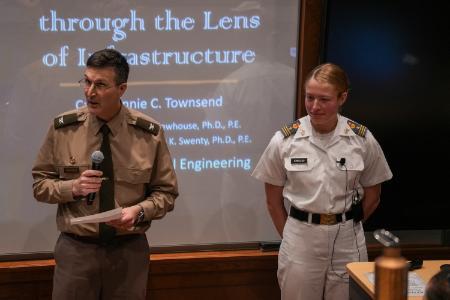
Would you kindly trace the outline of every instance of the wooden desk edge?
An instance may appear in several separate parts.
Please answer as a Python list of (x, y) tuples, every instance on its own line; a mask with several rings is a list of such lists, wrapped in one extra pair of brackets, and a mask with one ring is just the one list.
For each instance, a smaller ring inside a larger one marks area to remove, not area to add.
[(370, 282), (365, 274), (366, 273), (370, 272), (374, 272), (374, 262), (354, 262), (347, 264), (347, 268), (349, 275), (353, 280), (357, 282), (360, 287), (372, 298), (374, 298), (374, 294), (375, 289), (374, 285)]
[[(149, 260), (150, 262), (165, 261), (196, 261), (213, 260), (217, 259), (221, 260), (248, 259), (252, 257), (265, 258), (272, 259), (278, 255), (278, 251), (270, 251), (264, 252), (260, 250), (228, 250), (226, 251), (211, 251), (189, 252), (162, 254), (151, 254)], [(6, 270), (26, 268), (50, 268), (54, 267), (55, 263), (54, 259), (45, 259), (39, 260), (10, 261), (0, 262), (0, 270)]]
[[(355, 262), (347, 264), (347, 269), (351, 277), (370, 297), (374, 298), (375, 294), (375, 288), (373, 284), (369, 281), (365, 273), (370, 272), (374, 272), (374, 262)], [(438, 272), (442, 264), (449, 264), (450, 260), (424, 260), (422, 268), (417, 270), (411, 271), (416, 273), (424, 282), (426, 284), (430, 280), (432, 276)], [(422, 299), (421, 295), (416, 297), (408, 297), (408, 299)]]

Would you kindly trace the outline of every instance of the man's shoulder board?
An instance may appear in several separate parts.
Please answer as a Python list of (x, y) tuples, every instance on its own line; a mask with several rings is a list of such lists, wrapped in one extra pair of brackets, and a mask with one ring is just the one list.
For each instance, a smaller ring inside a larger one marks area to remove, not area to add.
[(156, 123), (152, 122), (139, 117), (137, 117), (134, 122), (130, 123), (156, 136), (159, 133), (160, 127), (161, 126)]
[(353, 132), (359, 136), (364, 137), (367, 131), (367, 127), (365, 126), (350, 120), (347, 120), (347, 123), (350, 128)]
[(70, 125), (80, 122), (84, 120), (84, 119), (79, 117), (81, 116), (77, 113), (69, 113), (71, 114), (67, 114), (59, 116), (54, 119), (54, 127), (55, 129), (59, 129), (64, 127)]
[(291, 135), (295, 134), (300, 126), (300, 122), (301, 121), (297, 120), (292, 123), (284, 126), (281, 128), (281, 132), (285, 138), (290, 136)]

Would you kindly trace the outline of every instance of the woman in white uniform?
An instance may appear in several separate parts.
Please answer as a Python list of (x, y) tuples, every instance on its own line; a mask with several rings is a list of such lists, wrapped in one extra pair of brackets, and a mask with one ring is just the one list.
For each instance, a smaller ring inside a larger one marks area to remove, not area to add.
[[(324, 299), (348, 299), (348, 275), (346, 271), (346, 264), (354, 261), (368, 261), (363, 228), (361, 223), (373, 213), (380, 201), (381, 183), (393, 177), (381, 147), (366, 127), (340, 115), (340, 109), (347, 99), (349, 88), (348, 76), (338, 65), (328, 63), (317, 66), (305, 79), (305, 105), (308, 115), (283, 128), (274, 135), (253, 172), (252, 176), (264, 182), (268, 209), (275, 227), (282, 237), (278, 262), (278, 279), (283, 299), (319, 300)], [(290, 204), (289, 214), (284, 205), (285, 198)]]

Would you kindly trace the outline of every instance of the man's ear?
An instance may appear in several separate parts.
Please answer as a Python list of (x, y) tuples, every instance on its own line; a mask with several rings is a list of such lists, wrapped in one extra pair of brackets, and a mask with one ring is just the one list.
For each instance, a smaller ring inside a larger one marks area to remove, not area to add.
[(127, 83), (122, 83), (119, 87), (120, 93), (120, 97), (122, 97), (122, 96), (125, 92), (127, 88)]

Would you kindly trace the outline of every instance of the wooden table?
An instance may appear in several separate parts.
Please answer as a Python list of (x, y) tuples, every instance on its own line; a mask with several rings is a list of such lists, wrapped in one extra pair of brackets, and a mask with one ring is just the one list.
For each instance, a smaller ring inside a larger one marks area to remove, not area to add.
[[(369, 272), (374, 272), (374, 262), (355, 262), (347, 264), (347, 268), (350, 279), (349, 294), (351, 300), (361, 300), (374, 299), (375, 291), (374, 285), (370, 282), (365, 274)], [(419, 269), (413, 271), (426, 283), (431, 279), (431, 277), (439, 271), (442, 264), (450, 264), (450, 260), (428, 260), (423, 262), (423, 267)], [(421, 300), (424, 298), (421, 296), (416, 296), (412, 297), (408, 297), (408, 300)]]

